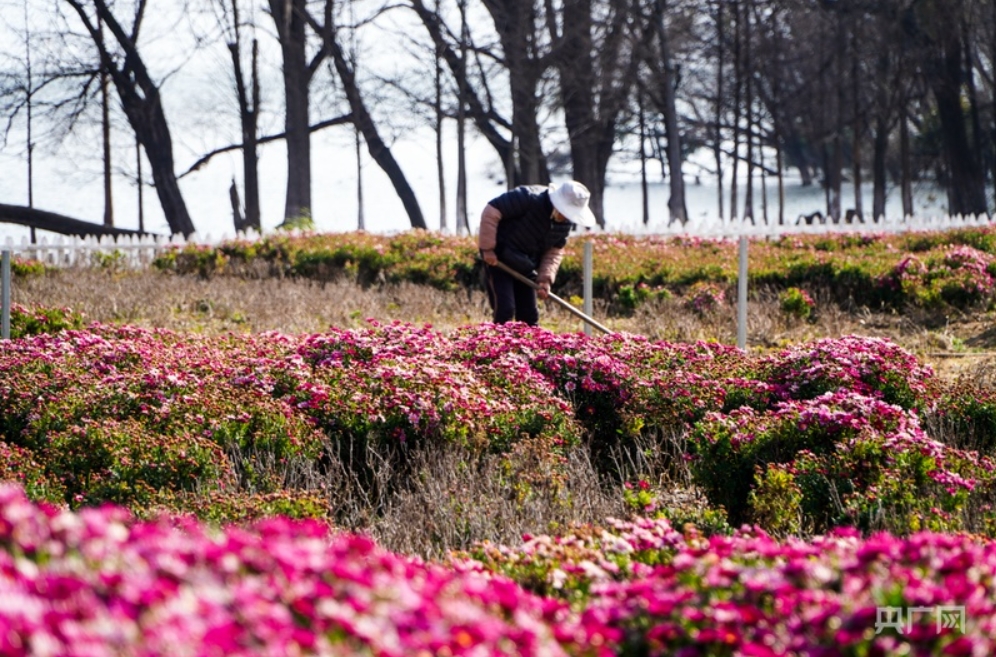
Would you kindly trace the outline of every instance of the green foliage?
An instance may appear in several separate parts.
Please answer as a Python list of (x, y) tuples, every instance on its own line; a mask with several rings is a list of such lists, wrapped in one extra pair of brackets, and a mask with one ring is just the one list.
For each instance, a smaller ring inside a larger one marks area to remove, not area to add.
[(32, 259), (15, 256), (11, 258), (11, 274), (15, 277), (24, 277), (41, 276), (45, 274), (47, 270), (46, 266), (42, 262)]
[[(285, 477), (317, 460), (324, 440), (304, 416), (289, 412), (284, 402), (252, 385), (252, 366), (240, 377), (233, 373), (245, 368), (234, 354), (252, 342), (250, 337), (220, 337), (209, 341), (109, 327), (104, 334), (88, 332), (60, 338), (66, 348), (57, 359), (33, 355), (53, 343), (48, 340), (28, 340), (14, 345), (7, 355), (4, 380), (9, 385), (0, 389), (0, 436), (7, 436), (9, 445), (30, 456), (41, 469), (47, 490), (58, 490), (64, 502), (76, 505), (112, 501), (133, 506), (152, 504), (169, 492), (205, 491), (219, 487), (255, 493), (277, 492), (287, 484)], [(258, 357), (270, 350), (264, 347), (253, 351)]]
[(0, 482), (15, 482), (22, 486), (29, 498), (37, 501), (56, 502), (65, 502), (65, 490), (61, 483), (58, 479), (51, 476), (37, 459), (32, 451), (16, 445), (12, 445), (0, 439)]
[(311, 231), (315, 230), (315, 223), (309, 208), (302, 208), (299, 216), (286, 218), (278, 227), (279, 230), (286, 231)]
[(932, 422), (943, 434), (945, 442), (959, 448), (973, 450), (983, 455), (996, 456), (996, 390), (988, 386), (976, 385), (973, 381), (962, 379), (945, 388), (937, 404), (924, 411), (925, 422)]
[(157, 269), (185, 274), (196, 274), (203, 278), (208, 278), (212, 276), (224, 273), (229, 259), (224, 250), (203, 245), (190, 245), (183, 248), (170, 248), (156, 257), (152, 264)]
[(634, 284), (627, 284), (621, 285), (616, 295), (615, 299), (625, 312), (631, 312), (635, 310), (645, 302), (652, 299), (666, 299), (671, 298), (672, 294), (667, 288), (659, 285), (653, 286), (642, 281)]
[(734, 528), (729, 524), (726, 512), (723, 508), (714, 508), (707, 505), (668, 505), (654, 510), (650, 517), (667, 519), (673, 527), (686, 530), (694, 526), (694, 531), (705, 537), (718, 536), (727, 536), (734, 533)]
[(883, 291), (886, 299), (897, 305), (907, 303), (928, 309), (940, 309), (951, 307), (964, 310), (989, 308), (996, 297), (996, 259), (989, 253), (967, 246), (956, 246), (942, 248), (923, 257), (909, 256), (903, 259), (885, 276), (880, 281), (879, 286)]
[(109, 501), (125, 505), (141, 505), (149, 503), (159, 490), (191, 490), (220, 485), (231, 478), (223, 455), (217, 445), (202, 436), (183, 434), (176, 436), (157, 435), (133, 420), (118, 422), (106, 419), (99, 422), (87, 421), (47, 436), (46, 445), (39, 453), (47, 474), (62, 483), (65, 491), (65, 501), (72, 506)]
[(791, 287), (783, 291), (779, 296), (780, 306), (782, 311), (798, 319), (806, 319), (810, 318), (815, 307), (815, 303), (812, 298), (806, 291), (796, 287)]
[(722, 285), (704, 280), (699, 280), (690, 286), (685, 295), (685, 306), (700, 315), (707, 315), (716, 312), (726, 303), (726, 295)]
[[(785, 290), (824, 288), (832, 290), (839, 300), (874, 306), (914, 304), (929, 307), (968, 308), (991, 303), (993, 296), (992, 274), (982, 261), (992, 263), (996, 232), (987, 227), (962, 230), (893, 234), (796, 235), (750, 243), (749, 282)], [(190, 246), (160, 254), (154, 264), (161, 269), (183, 274), (253, 276), (296, 276), (324, 281), (346, 276), (364, 284), (411, 282), (446, 290), (479, 288), (481, 267), (475, 238), (413, 230), (391, 236), (374, 235), (364, 232), (317, 234), (279, 231), (254, 241), (236, 240), (213, 247)], [(590, 240), (594, 248), (593, 292), (614, 312), (628, 314), (651, 299), (665, 298), (692, 288), (723, 290), (737, 279), (737, 243), (731, 240), (604, 234), (568, 241), (553, 291), (569, 299), (583, 288), (582, 245)], [(903, 277), (904, 263), (911, 258), (920, 259), (927, 269), (921, 278)], [(705, 312), (708, 301), (702, 298), (697, 306)]]
[(68, 308), (52, 308), (36, 307), (31, 309), (18, 304), (12, 304), (10, 318), (10, 335), (13, 339), (42, 334), (55, 334), (65, 330), (75, 330), (83, 328), (85, 323), (83, 315)]
[(323, 491), (292, 489), (288, 488), (270, 493), (248, 493), (244, 491), (224, 490), (217, 489), (193, 492), (167, 490), (161, 491), (145, 505), (136, 509), (139, 515), (154, 516), (161, 511), (190, 514), (201, 520), (215, 524), (250, 523), (276, 516), (298, 519), (329, 520), (330, 506)]
[(725, 507), (734, 525), (753, 520), (774, 532), (796, 532), (800, 527), (820, 533), (841, 525), (906, 533), (921, 529), (958, 530), (964, 521), (962, 511), (976, 485), (987, 490), (993, 485), (992, 463), (970, 453), (949, 448), (926, 437), (912, 413), (879, 401), (841, 392), (805, 402), (784, 403), (775, 412), (759, 413), (747, 407), (726, 415), (714, 415), (696, 426), (691, 439), (696, 457), (692, 465), (693, 476), (713, 504)]
[(804, 498), (802, 490), (790, 468), (783, 464), (773, 463), (764, 468), (759, 467), (755, 475), (755, 484), (748, 497), (748, 503), (753, 521), (773, 535), (780, 536), (799, 535), (802, 530), (802, 519), (803, 515), (802, 504)]
[(94, 263), (98, 268), (111, 271), (115, 271), (122, 267), (125, 261), (125, 254), (119, 249), (115, 249), (114, 251), (107, 253), (99, 251), (92, 252), (92, 256)]

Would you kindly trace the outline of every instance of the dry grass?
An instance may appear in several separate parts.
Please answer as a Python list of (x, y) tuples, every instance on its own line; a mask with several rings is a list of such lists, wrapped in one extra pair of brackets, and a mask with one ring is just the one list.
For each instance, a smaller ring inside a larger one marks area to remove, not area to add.
[[(547, 459), (528, 448), (501, 455), (484, 454), (454, 444), (410, 454), (402, 470), (382, 455), (371, 450), (366, 453), (367, 478), (361, 482), (355, 471), (333, 455), (325, 466), (295, 473), (304, 488), (326, 491), (334, 522), (343, 529), (365, 533), (390, 549), (427, 558), (441, 558), (454, 550), (466, 550), (483, 539), (499, 544), (516, 544), (524, 534), (556, 533), (568, 527), (603, 523), (606, 518), (624, 518), (637, 511), (625, 501), (624, 490), (616, 480), (608, 481), (590, 461), (590, 448), (578, 445), (567, 452), (560, 478), (531, 477)], [(684, 436), (649, 436), (627, 454), (612, 454), (618, 476), (625, 481), (647, 480), (682, 517), (695, 517), (708, 504), (691, 484), (691, 476), (684, 459), (676, 458)]]
[[(219, 277), (210, 280), (161, 272), (79, 268), (13, 281), (13, 302), (29, 305), (71, 307), (93, 321), (205, 333), (278, 331), (291, 334), (320, 332), (332, 325), (346, 328), (364, 326), (368, 317), (386, 323), (395, 320), (446, 330), (491, 319), (483, 290), (446, 292), (412, 284), (362, 286), (347, 280), (324, 283), (296, 279)], [(781, 311), (776, 290), (751, 289), (748, 310), (748, 348), (762, 351), (819, 338), (858, 334), (892, 339), (943, 373), (959, 374), (985, 362), (996, 338), (988, 317), (953, 316), (941, 317), (919, 313), (873, 312), (865, 308), (840, 306), (827, 291), (814, 291), (818, 311), (811, 322), (797, 319)], [(687, 308), (679, 297), (645, 303), (629, 316), (607, 316), (607, 302), (595, 301), (594, 317), (608, 328), (675, 342), (703, 340), (737, 344), (736, 288), (727, 289), (728, 303), (714, 312), (701, 314)], [(583, 322), (551, 300), (541, 307), (541, 325), (557, 332), (584, 330)]]
[(413, 285), (364, 288), (352, 282), (341, 281), (322, 284), (304, 280), (280, 278), (252, 279), (221, 277), (209, 280), (154, 271), (112, 271), (89, 268), (56, 271), (45, 276), (16, 280), (12, 290), (12, 300), (19, 304), (68, 307), (83, 313), (89, 321), (120, 323), (202, 333), (279, 331), (290, 334), (318, 332), (331, 326), (352, 327), (364, 324), (366, 318), (388, 321), (398, 320), (420, 324), (428, 323), (443, 329), (485, 320), (486, 299), (483, 293), (449, 293)]

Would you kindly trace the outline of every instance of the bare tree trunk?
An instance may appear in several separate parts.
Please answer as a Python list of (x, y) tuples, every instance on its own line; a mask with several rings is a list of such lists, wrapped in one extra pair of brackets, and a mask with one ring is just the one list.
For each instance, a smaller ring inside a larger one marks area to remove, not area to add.
[(834, 67), (835, 112), (832, 145), (832, 154), (830, 162), (830, 171), (826, 172), (830, 201), (828, 205), (828, 214), (836, 223), (843, 219), (842, 204), (843, 158), (843, 135), (845, 127), (844, 109), (845, 105), (844, 54), (844, 32), (843, 13), (838, 13), (836, 23), (836, 37), (835, 42), (840, 45), (834, 49), (833, 63)]
[[(470, 234), (469, 220), (467, 209), (467, 177), (466, 154), (466, 111), (468, 100), (468, 87), (467, 80), (468, 70), (467, 63), (469, 44), (469, 27), (466, 16), (466, 0), (460, 0), (459, 7), (461, 27), (460, 48), (460, 63), (458, 71), (458, 105), (457, 128), (458, 168), (456, 221), (458, 234)], [(514, 170), (510, 175), (510, 179), (514, 177)], [(509, 148), (510, 153), (515, 149)]]
[(724, 187), (721, 143), (722, 139), (722, 121), (724, 90), (724, 64), (726, 50), (724, 45), (723, 12), (724, 0), (719, 0), (716, 4), (716, 13), (715, 20), (716, 24), (717, 54), (716, 80), (717, 88), (714, 111), (713, 148), (713, 153), (716, 166), (717, 186), (717, 203), (718, 217), (721, 223), (724, 218)]
[(244, 225), (245, 221), (243, 217), (241, 202), (239, 197), (238, 188), (236, 181), (233, 176), (230, 186), (229, 191), (230, 206), (232, 211), (233, 223), (237, 231), (241, 230)]
[[(149, 160), (155, 185), (165, 217), (172, 232), (190, 236), (195, 232), (175, 175), (171, 136), (160, 98), (159, 89), (153, 82), (135, 45), (134, 39), (126, 33), (111, 12), (105, 0), (92, 0), (98, 15), (127, 55), (120, 69), (111, 56), (96, 27), (90, 20), (85, 8), (80, 0), (65, 0), (80, 17), (100, 53), (102, 65), (108, 72), (117, 90), (127, 117)], [(145, 4), (141, 4), (137, 16), (141, 16)]]
[(742, 32), (740, 6), (739, 0), (733, 0), (734, 24), (733, 56), (734, 64), (734, 102), (732, 122), (733, 126), (732, 145), (732, 175), (730, 195), (730, 209), (731, 222), (738, 222), (740, 217), (738, 199), (739, 152), (742, 80), (741, 41)]
[(873, 151), (872, 173), (873, 177), (873, 199), (872, 220), (877, 223), (884, 218), (886, 209), (886, 160), (889, 132), (886, 121), (880, 117), (876, 122)]
[(752, 57), (752, 35), (751, 25), (752, 7), (749, 3), (744, 12), (744, 67), (746, 71), (745, 90), (745, 108), (747, 124), (746, 129), (746, 154), (747, 178), (745, 196), (744, 218), (749, 219), (751, 224), (755, 225), (754, 210), (754, 171), (755, 167), (754, 158), (754, 136), (756, 128), (754, 116), (753, 79), (754, 75)]
[[(644, 41), (632, 45), (626, 31), (632, 15), (620, 5), (605, 8), (605, 13), (598, 13), (601, 7), (595, 7), (592, 0), (564, 0), (564, 9), (560, 21), (551, 9), (547, 11), (547, 26), (553, 46), (553, 60), (558, 69), (563, 111), (570, 145), (574, 178), (587, 186), (591, 194), (589, 205), (599, 224), (604, 226), (604, 194), (607, 165), (616, 144), (618, 116), (627, 104), (651, 35), (643, 34)], [(601, 39), (595, 42), (596, 34)]]
[[(444, 126), (442, 100), (443, 96), (442, 69), (441, 49), (437, 43), (434, 50), (434, 99), (433, 108), (435, 124), (436, 167), (439, 204), (439, 230), (443, 233), (447, 233), (447, 209), (445, 175), (444, 167), (443, 130)], [(438, 16), (440, 9), (440, 0), (435, 1), (435, 11)]]
[(863, 135), (855, 134), (852, 149), (853, 166), (854, 204), (854, 210), (857, 220), (863, 221), (863, 195), (862, 190), (863, 180), (863, 176), (861, 160), (861, 142)]
[(828, 218), (833, 216), (830, 176), (830, 171), (832, 167), (831, 162), (830, 150), (825, 141), (822, 145), (822, 167), (824, 174), (823, 185), (825, 209)]
[(533, 31), (535, 12), (533, 2), (514, 1), (501, 3), (485, 2), (495, 19), (496, 25), (503, 24), (507, 27), (499, 31), (510, 76), (510, 94), (512, 102), (512, 138), (518, 166), (512, 185), (549, 183), (550, 176), (542, 149), (539, 128), (537, 120), (539, 107), (537, 88), (542, 66), (532, 58), (534, 36)]
[(599, 179), (598, 164), (598, 150), (601, 137), (595, 110), (590, 99), (593, 90), (597, 88), (593, 61), (592, 24), (592, 0), (564, 0), (562, 37), (557, 40), (561, 92), (566, 126), (569, 138), (574, 178), (587, 186), (592, 194), (589, 204), (596, 217), (604, 225), (602, 202), (602, 187), (605, 182)]
[(769, 225), (768, 202), (767, 180), (766, 179), (767, 173), (765, 167), (765, 159), (763, 151), (759, 150), (758, 154), (760, 175), (761, 191), (762, 217), (764, 225)]
[(979, 108), (979, 101), (976, 90), (972, 50), (971, 27), (968, 21), (963, 19), (962, 28), (964, 55), (965, 76), (972, 136), (972, 150), (974, 162), (979, 163), (981, 186), (981, 211), (977, 210), (974, 214), (987, 214), (987, 204), (985, 198), (985, 172), (982, 164), (985, 158), (983, 142), (985, 141), (983, 134)]
[(641, 89), (638, 93), (639, 148), (640, 154), (641, 188), (642, 210), (642, 221), (645, 226), (649, 225), (649, 201), (647, 171), (647, 158), (645, 146), (646, 136), (646, 129), (644, 105), (644, 95)]
[(904, 105), (901, 111), (900, 125), (901, 175), (901, 193), (903, 213), (904, 218), (913, 216), (914, 211), (912, 193), (912, 174), (909, 131), (907, 112), (907, 107)]
[[(833, 155), (831, 146), (836, 136), (829, 137), (827, 110), (827, 101), (830, 97), (827, 80), (826, 66), (820, 66), (819, 79), (820, 98), (825, 100), (819, 106), (818, 133), (823, 136), (821, 143), (821, 150), (825, 211), (828, 219), (836, 219), (839, 215), (839, 197), (834, 198), (833, 191), (835, 187)], [(821, 30), (819, 41), (819, 53), (818, 58), (821, 63), (826, 61), (825, 56), (826, 49), (825, 42), (825, 34)]]
[(322, 36), (324, 46), (330, 54), (350, 106), (354, 124), (362, 134), (367, 145), (368, 151), (373, 159), (389, 178), (408, 215), (412, 228), (428, 229), (416, 197), (404, 174), (387, 145), (380, 136), (375, 123), (363, 100), (355, 78), (355, 74), (337, 40), (335, 27), (333, 23), (331, 3), (327, 3), (325, 7), (324, 26), (315, 21), (310, 15), (306, 15), (306, 19), (315, 31)]
[[(108, 80), (107, 71), (101, 66), (99, 77), (101, 104), (101, 119), (103, 154), (103, 178), (104, 208), (103, 223), (107, 226), (114, 226), (114, 220), (111, 165), (111, 138), (109, 108)], [(98, 14), (97, 27), (102, 42), (103, 40), (103, 30), (102, 21)]]
[[(780, 76), (776, 76), (773, 83), (772, 121), (774, 129), (773, 140), (775, 148), (776, 171), (777, 179), (778, 214), (778, 225), (784, 225), (785, 195), (783, 151), (782, 116), (781, 105), (783, 101), (782, 81)], [(778, 21), (779, 15), (776, 13), (771, 16), (771, 20), (774, 24), (774, 45), (776, 58), (780, 61), (783, 55), (783, 46), (780, 27)]]
[(829, 167), (827, 171), (828, 207), (828, 215), (835, 223), (842, 218), (841, 205), (843, 169), (842, 137), (838, 129), (833, 136), (830, 155), (828, 161)]
[(937, 0), (929, 0), (913, 5), (911, 20), (903, 21), (908, 33), (923, 44), (921, 63), (927, 83), (934, 95), (940, 126), (940, 132), (945, 163), (949, 214), (954, 215), (973, 215), (986, 213), (985, 177), (982, 165), (977, 159), (974, 150), (969, 142), (968, 129), (962, 105), (962, 87), (965, 80), (963, 49), (967, 47), (964, 41), (958, 14), (959, 5)]
[[(530, 91), (520, 88), (514, 88), (512, 92), (513, 102), (513, 142), (516, 146), (518, 166), (517, 178), (512, 184), (540, 184), (549, 182), (550, 176), (542, 150), (538, 127), (535, 121), (538, 111), (538, 103)], [(513, 82), (513, 87), (523, 86)]]
[(509, 72), (512, 107), (512, 138), (518, 167), (515, 172), (514, 184), (547, 183), (550, 179), (547, 161), (543, 153), (538, 121), (539, 103), (539, 82), (548, 65), (548, 59), (539, 52), (540, 46), (537, 33), (538, 6), (531, 0), (483, 0), (492, 18), (504, 53), (505, 64)]
[(144, 179), (142, 163), (142, 153), (139, 140), (136, 134), (135, 152), (136, 154), (136, 170), (137, 208), (138, 220), (140, 232), (144, 232)]
[(365, 207), (363, 177), (362, 143), (363, 139), (359, 129), (353, 126), (354, 148), (354, 152), (356, 161), (357, 179), (356, 193), (357, 205), (357, 226), (358, 230), (365, 230)]
[(670, 42), (664, 22), (667, 11), (666, 0), (657, 0), (658, 14), (656, 24), (664, 73), (661, 108), (666, 133), (669, 174), (669, 186), (670, 196), (668, 202), (670, 214), (669, 225), (676, 221), (684, 225), (688, 222), (682, 166), (682, 153), (680, 127), (677, 114), (676, 81), (675, 69), (670, 47)]
[(246, 225), (261, 233), (262, 228), (258, 163), (259, 159), (258, 150), (259, 146), (258, 121), (261, 103), (261, 88), (258, 65), (258, 42), (254, 37), (252, 47), (251, 65), (252, 91), (252, 112), (250, 118), (249, 125), (244, 128), (244, 141), (245, 145), (243, 155), (246, 218)]
[[(992, 112), (992, 133), (994, 137), (990, 145), (992, 148), (991, 171), (993, 187), (994, 210), (990, 215), (991, 219), (996, 218), (996, 88), (992, 95), (995, 100)], [(990, 38), (990, 61), (996, 69), (996, 0), (992, 0), (991, 5), (992, 10), (991, 23), (993, 29)], [(996, 71), (994, 71), (994, 87), (996, 87)]]
[(245, 196), (244, 218), (240, 213), (234, 229), (239, 233), (250, 229), (262, 233), (258, 171), (258, 121), (261, 96), (258, 68), (258, 41), (253, 38), (250, 55), (250, 81), (251, 89), (247, 88), (242, 63), (242, 45), (241, 32), (242, 28), (239, 11), (238, 0), (230, 0), (233, 19), (233, 42), (228, 44), (235, 80), (236, 99), (239, 109), (242, 147), (243, 180)]
[(268, 0), (270, 11), (276, 27), (282, 54), (285, 107), (285, 137), (287, 156), (287, 179), (284, 218), (284, 222), (311, 216), (311, 184), (309, 88), (313, 73), (307, 60), (306, 47), (305, 0)]
[(510, 134), (509, 139), (510, 147), (507, 152), (506, 157), (503, 162), (505, 170), (506, 181), (506, 188), (509, 192), (516, 187), (516, 182), (519, 177), (519, 168), (517, 165), (516, 158), (518, 151), (518, 141), (513, 129)]
[[(25, 0), (24, 7), (25, 37), (26, 90), (25, 104), (26, 108), (27, 191), (28, 203), (29, 208), (34, 208), (33, 197), (34, 180), (33, 173), (33, 158), (34, 144), (32, 131), (33, 127), (33, 111), (34, 99), (33, 72), (31, 54), (31, 34), (28, 19), (28, 9), (27, 0)], [(30, 226), (30, 242), (33, 244), (37, 243), (36, 227)]]
[(778, 225), (784, 225), (785, 197), (784, 170), (783, 155), (780, 140), (776, 140), (776, 158), (778, 197)]
[(457, 153), (458, 163), (456, 199), (456, 226), (457, 234), (470, 234), (467, 206), (467, 176), (466, 153), (466, 136), (465, 117), (461, 116), (458, 120), (457, 129)]
[(933, 88), (941, 124), (945, 157), (948, 167), (948, 190), (949, 212), (953, 215), (969, 215), (985, 213), (986, 209), (983, 176), (974, 156), (974, 151), (969, 143), (961, 99), (961, 67), (960, 44), (948, 43), (944, 56), (944, 64), (947, 74), (936, 76)]
[[(363, 137), (355, 121), (352, 128), (356, 171), (357, 230), (366, 230), (365, 213), (363, 162), (362, 151)], [(355, 27), (350, 31), (349, 46), (349, 62), (351, 70), (355, 71), (357, 66), (356, 32)], [(437, 157), (437, 162), (440, 186), (443, 191), (444, 182), (442, 177), (443, 169), (442, 157)], [(350, 22), (355, 25), (354, 2), (350, 0), (349, 7)], [(442, 120), (439, 118), (437, 128), (437, 140), (441, 142)], [(445, 200), (441, 198), (440, 211), (445, 213)], [(437, 150), (437, 154), (441, 151), (441, 147)]]
[(854, 210), (857, 220), (863, 222), (862, 161), (862, 142), (864, 138), (864, 124), (863, 113), (860, 107), (859, 70), (858, 47), (856, 30), (852, 30), (851, 46), (852, 50), (851, 54), (852, 62), (851, 70), (852, 96), (851, 103), (854, 113), (853, 125), (852, 162), (854, 193)]

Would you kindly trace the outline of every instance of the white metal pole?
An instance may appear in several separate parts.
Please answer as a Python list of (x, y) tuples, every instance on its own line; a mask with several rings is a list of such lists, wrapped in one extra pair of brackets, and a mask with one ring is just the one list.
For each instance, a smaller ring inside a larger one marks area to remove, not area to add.
[[(593, 316), (593, 286), (592, 282), (593, 254), (592, 242), (589, 240), (585, 240), (583, 246), (583, 310), (586, 315)], [(592, 327), (587, 321), (584, 325), (584, 333), (589, 336), (592, 335)]]
[(748, 253), (748, 240), (747, 236), (741, 235), (739, 241), (738, 293), (738, 306), (737, 319), (738, 323), (737, 340), (737, 346), (741, 349), (746, 349), (747, 339), (747, 289), (748, 267), (747, 259)]
[(0, 278), (2, 278), (2, 284), (0, 284), (0, 297), (2, 297), (2, 320), (0, 320), (0, 339), (10, 339), (11, 292), (11, 287), (10, 283), (11, 273), (11, 251), (5, 248), (2, 252), (2, 264), (0, 264)]

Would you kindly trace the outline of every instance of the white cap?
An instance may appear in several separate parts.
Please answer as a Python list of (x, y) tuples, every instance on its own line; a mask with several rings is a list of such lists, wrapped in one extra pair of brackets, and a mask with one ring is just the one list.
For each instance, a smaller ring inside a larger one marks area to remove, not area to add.
[(588, 204), (591, 195), (589, 190), (582, 184), (573, 180), (558, 184), (550, 184), (550, 198), (555, 208), (570, 221), (584, 227), (593, 227), (597, 225), (597, 221)]

